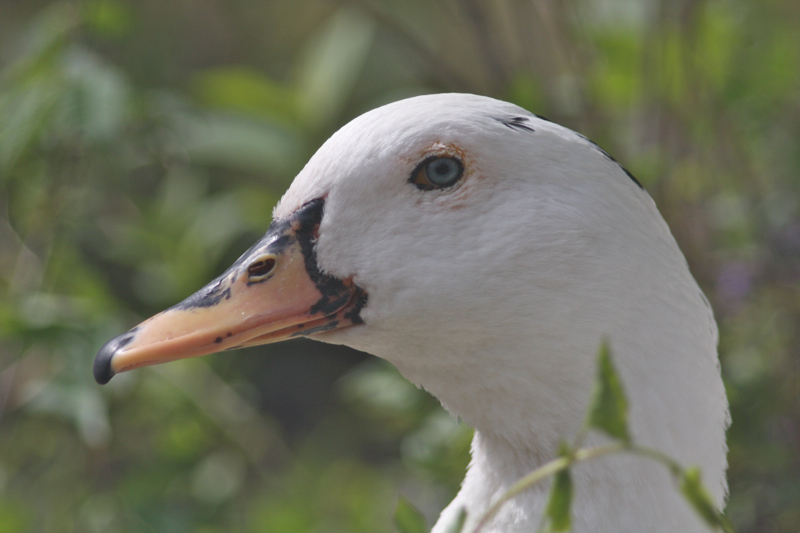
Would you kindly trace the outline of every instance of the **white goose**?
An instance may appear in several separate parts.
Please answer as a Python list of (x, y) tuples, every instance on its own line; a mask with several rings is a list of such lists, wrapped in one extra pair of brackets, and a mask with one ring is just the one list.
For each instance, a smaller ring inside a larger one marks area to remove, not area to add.
[[(699, 465), (715, 501), (721, 508), (727, 492), (725, 431), (730, 419), (716, 354), (717, 332), (711, 309), (652, 199), (611, 157), (583, 137), (508, 103), (471, 95), (445, 94), (408, 99), (376, 109), (352, 121), (329, 139), (302, 170), (276, 208), (270, 230), (227, 271), (192, 297), (105, 344), (95, 360), (95, 379), (105, 384), (115, 373), (151, 364), (302, 335), (327, 342), (345, 344), (389, 360), (411, 381), (434, 394), (450, 412), (475, 428), (471, 464), (457, 498), (444, 510), (433, 532), (443, 533), (463, 506), (473, 521), (516, 480), (556, 455), (559, 440), (573, 438), (580, 430), (594, 377), (596, 348), (603, 337), (609, 338), (629, 399), (631, 432), (638, 443), (658, 448), (687, 465)], [(700, 532), (706, 529), (678, 493), (663, 467), (633, 456), (614, 456), (579, 465), (574, 473), (573, 529), (577, 532)], [(484, 531), (488, 533), (532, 532), (537, 525), (548, 494), (538, 487), (507, 503)], [(589, 444), (604, 439), (592, 434)]]

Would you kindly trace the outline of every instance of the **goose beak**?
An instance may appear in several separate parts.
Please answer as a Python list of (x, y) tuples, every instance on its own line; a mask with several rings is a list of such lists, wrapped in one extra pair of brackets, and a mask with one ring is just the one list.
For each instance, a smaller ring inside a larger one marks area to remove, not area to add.
[(147, 320), (128, 332), (109, 341), (99, 350), (94, 363), (94, 377), (98, 383), (105, 384), (117, 373), (155, 364), (249, 346), (253, 346), (350, 326), (361, 323), (359, 312), (366, 302), (366, 294), (350, 280), (343, 280), (321, 273), (317, 266), (314, 244), (322, 214), (323, 200), (315, 200), (303, 206), (287, 220), (273, 222), (266, 234), (219, 277), (179, 304)]

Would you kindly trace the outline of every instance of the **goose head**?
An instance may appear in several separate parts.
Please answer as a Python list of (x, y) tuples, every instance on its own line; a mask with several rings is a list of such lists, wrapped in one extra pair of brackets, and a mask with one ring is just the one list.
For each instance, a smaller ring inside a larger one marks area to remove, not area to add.
[[(559, 442), (577, 435), (590, 397), (596, 349), (603, 338), (609, 339), (630, 398), (632, 434), (638, 442), (657, 447), (685, 463), (701, 465), (715, 500), (722, 506), (726, 491), (725, 431), (729, 418), (716, 355), (717, 333), (713, 315), (662, 217), (643, 188), (606, 153), (578, 134), (540, 118), (512, 104), (473, 95), (448, 94), (417, 97), (381, 107), (353, 120), (330, 138), (300, 172), (275, 209), (269, 231), (225, 273), (185, 301), (105, 344), (95, 360), (95, 377), (103, 383), (119, 372), (151, 364), (299, 336), (350, 346), (389, 360), (411, 381), (435, 395), (450, 412), (476, 428), (471, 465), (459, 496), (444, 512), (435, 530), (443, 530), (461, 506), (475, 516), (519, 477), (556, 455)], [(579, 531), (702, 531), (702, 527), (659, 468), (633, 458), (614, 458), (578, 468), (574, 524)], [(507, 533), (534, 529), (546, 497), (542, 490), (533, 490), (508, 505), (493, 522), (491, 531)]]

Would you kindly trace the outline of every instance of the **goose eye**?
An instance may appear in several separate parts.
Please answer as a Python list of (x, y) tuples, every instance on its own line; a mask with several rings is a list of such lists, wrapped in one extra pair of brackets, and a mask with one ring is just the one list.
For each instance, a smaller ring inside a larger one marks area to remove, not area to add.
[(452, 157), (433, 156), (423, 161), (413, 173), (410, 181), (423, 190), (442, 189), (453, 185), (463, 176), (463, 164), (459, 159)]
[(256, 283), (265, 280), (274, 270), (276, 263), (276, 259), (274, 255), (264, 255), (259, 258), (248, 266), (248, 283)]

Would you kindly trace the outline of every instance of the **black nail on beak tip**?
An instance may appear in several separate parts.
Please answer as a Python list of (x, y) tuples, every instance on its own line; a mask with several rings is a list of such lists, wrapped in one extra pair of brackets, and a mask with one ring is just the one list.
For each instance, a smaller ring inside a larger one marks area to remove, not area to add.
[(93, 368), (93, 372), (96, 382), (102, 385), (108, 383), (115, 374), (111, 366), (111, 362), (114, 354), (133, 340), (136, 330), (134, 329), (122, 335), (115, 337), (103, 345), (98, 352), (95, 358)]

